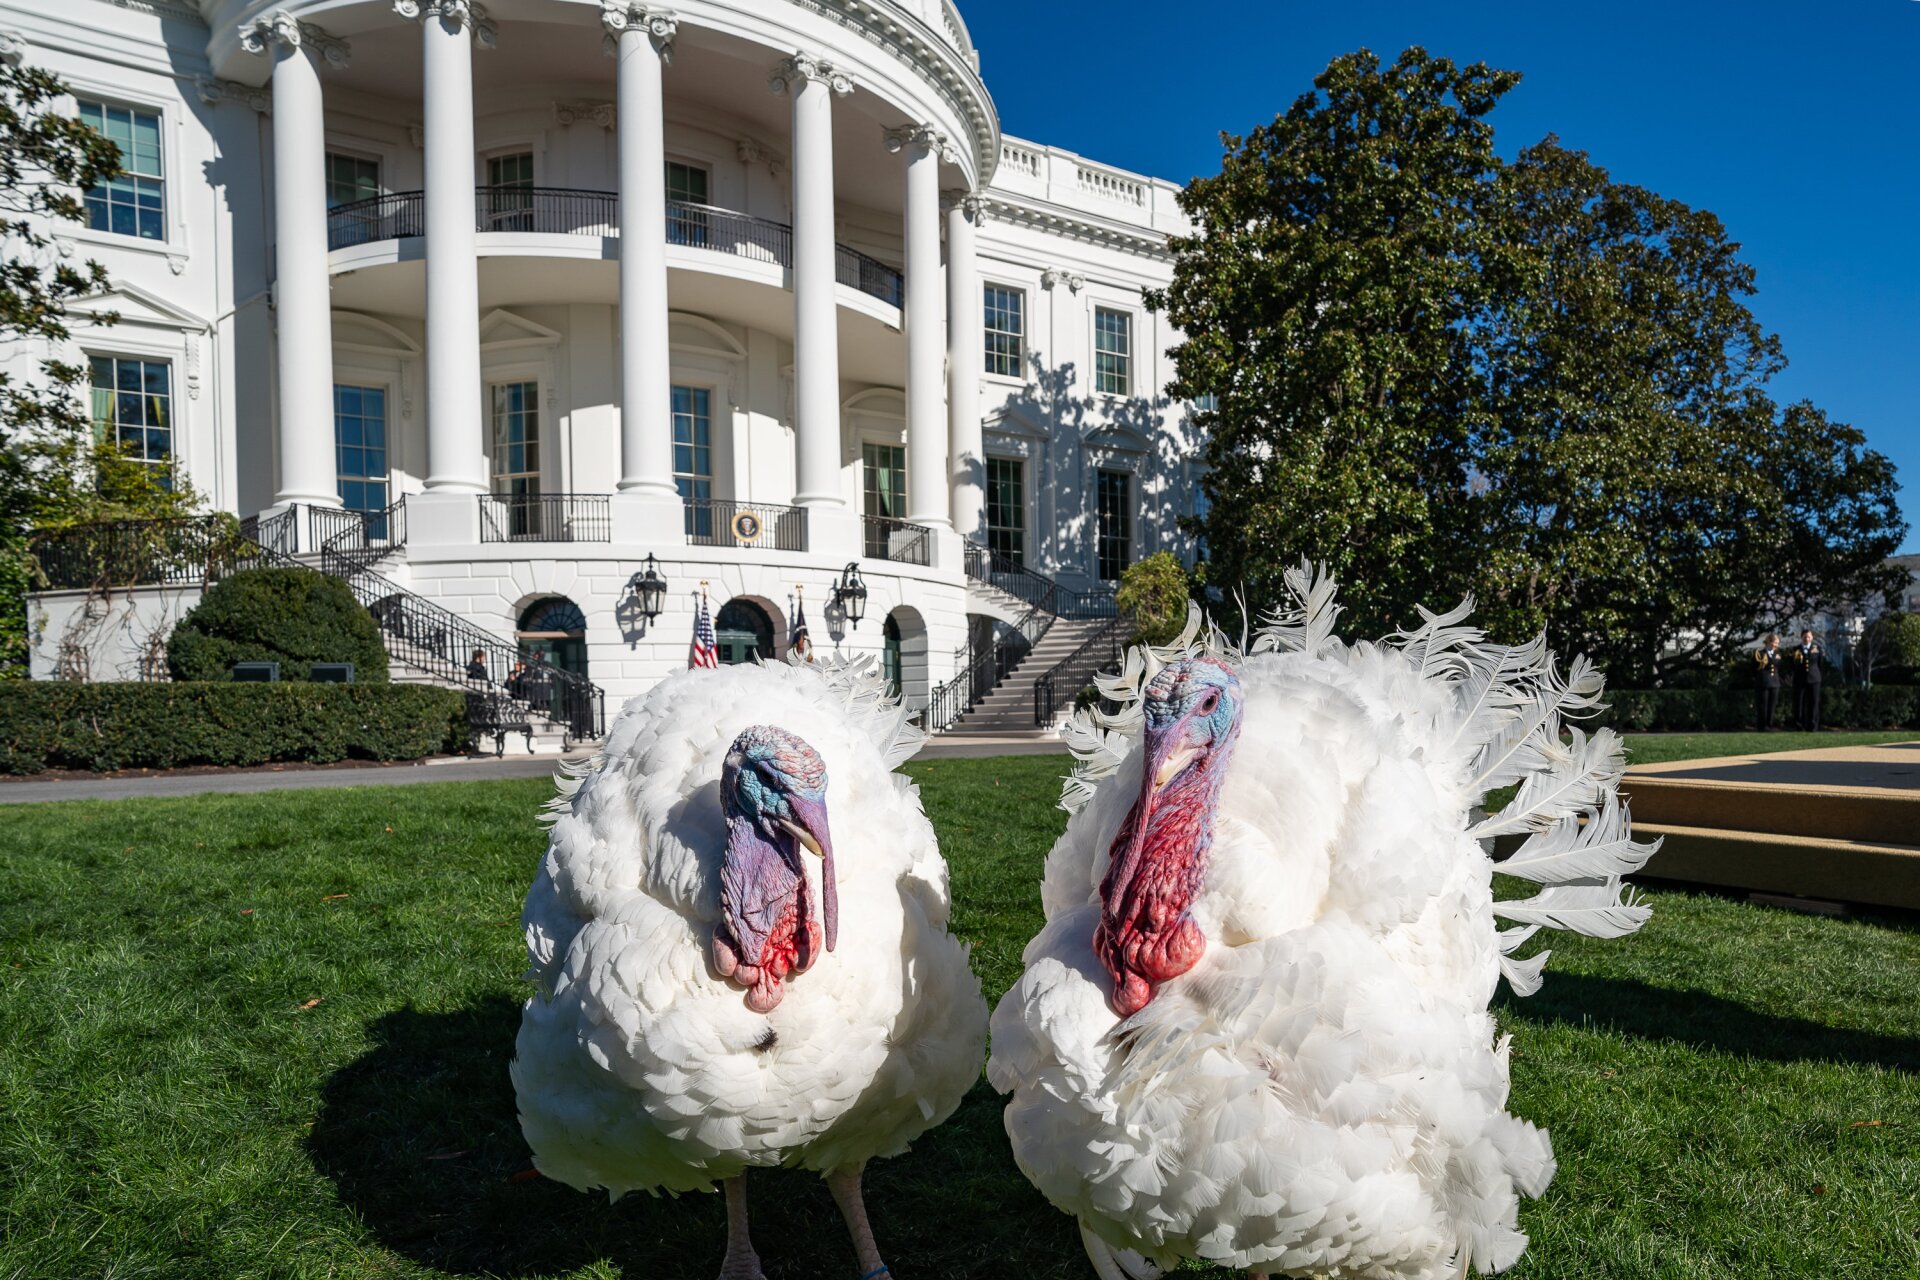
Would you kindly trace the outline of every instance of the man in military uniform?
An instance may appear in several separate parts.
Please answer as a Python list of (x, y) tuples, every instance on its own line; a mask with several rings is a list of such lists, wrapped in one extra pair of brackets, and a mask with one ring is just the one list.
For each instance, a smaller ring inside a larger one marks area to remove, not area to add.
[(1755, 651), (1757, 683), (1757, 728), (1763, 732), (1772, 730), (1785, 663), (1785, 659), (1779, 648), (1779, 637), (1774, 633), (1768, 633), (1764, 638), (1762, 647)]
[(1815, 732), (1819, 729), (1820, 707), (1824, 660), (1823, 653), (1811, 629), (1801, 631), (1799, 647), (1790, 655), (1794, 696), (1794, 718), (1799, 729), (1806, 732)]

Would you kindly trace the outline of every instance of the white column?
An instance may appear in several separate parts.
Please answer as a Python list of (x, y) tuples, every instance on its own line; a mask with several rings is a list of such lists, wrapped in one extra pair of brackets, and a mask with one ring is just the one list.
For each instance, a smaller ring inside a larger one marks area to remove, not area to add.
[(769, 82), (776, 92), (787, 91), (792, 97), (792, 275), (795, 300), (794, 346), (797, 490), (794, 503), (808, 509), (812, 551), (851, 551), (858, 535), (841, 490), (840, 438), (832, 131), (832, 97), (852, 91), (850, 79), (826, 62), (802, 51), (780, 65)]
[(939, 166), (948, 147), (944, 135), (926, 125), (886, 131), (887, 148), (906, 157), (904, 224), (907, 433), (908, 521), (940, 529), (950, 528), (948, 448), (943, 366), (945, 339), (945, 292), (940, 260)]
[(948, 307), (947, 354), (949, 447), (951, 462), (951, 507), (954, 527), (962, 538), (984, 542), (986, 535), (984, 453), (978, 394), (983, 361), (983, 320), (976, 269), (975, 229), (981, 213), (978, 198), (959, 191), (949, 195), (947, 214), (947, 301)]
[(336, 483), (325, 169), (325, 137), (322, 92), (315, 55), (337, 67), (347, 65), (348, 46), (281, 10), (240, 29), (240, 41), (245, 50), (273, 57), (272, 86), (278, 466), (275, 504), (341, 505)]
[(428, 427), (428, 493), (481, 493), (488, 489), (483, 449), (484, 416), (481, 393), (476, 242), (475, 149), (473, 119), (472, 46), (475, 37), (486, 48), (494, 43), (494, 29), (481, 6), (466, 0), (394, 0), (395, 13), (421, 22), (423, 37), (427, 411)]
[(620, 253), (621, 470), (619, 492), (680, 505), (673, 477), (664, 160), (663, 62), (669, 61), (676, 24), (673, 16), (615, 0), (603, 0), (603, 23), (613, 39), (617, 66), (617, 119)]

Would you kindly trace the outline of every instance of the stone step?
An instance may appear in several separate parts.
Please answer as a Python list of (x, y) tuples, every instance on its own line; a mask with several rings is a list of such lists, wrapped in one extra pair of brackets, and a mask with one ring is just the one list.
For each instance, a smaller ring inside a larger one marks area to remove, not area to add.
[(1643, 824), (1666, 824), (1693, 828), (1903, 845), (1920, 842), (1920, 789), (1899, 792), (1888, 788), (1761, 783), (1630, 773), (1622, 780), (1621, 793), (1629, 799), (1636, 832)]
[(1646, 876), (1830, 901), (1920, 910), (1920, 846), (1791, 834), (1731, 830), (1641, 821), (1635, 812), (1634, 837), (1643, 840), (1662, 838), (1663, 845), (1643, 870)]

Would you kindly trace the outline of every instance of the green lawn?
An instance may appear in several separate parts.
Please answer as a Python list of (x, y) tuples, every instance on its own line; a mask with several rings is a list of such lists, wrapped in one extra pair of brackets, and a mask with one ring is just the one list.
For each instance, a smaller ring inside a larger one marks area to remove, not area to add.
[[(459, 1275), (710, 1278), (718, 1268), (724, 1219), (717, 1197), (607, 1202), (530, 1176), (505, 1070), (524, 992), (517, 909), (544, 840), (532, 817), (548, 786), (508, 781), (6, 808), (0, 823), (0, 1277), (393, 1277)], [(1522, 1209), (1535, 1246), (1514, 1277), (1896, 1277), (1920, 1271), (1920, 939), (1910, 922), (1811, 918), (1711, 897), (1660, 892), (1646, 930), (1616, 943), (1559, 938), (1544, 991), (1500, 1010), (1515, 1039), (1513, 1109), (1553, 1129), (1562, 1170), (1545, 1198)], [(980, 1085), (953, 1121), (868, 1177), (877, 1230), (899, 1277), (1090, 1278), (1070, 1226), (1017, 1175), (1000, 1132), (998, 1101)], [(1063, 760), (1032, 757), (913, 765), (952, 866), (957, 918), (991, 997), (1006, 988), (1038, 920), (1037, 866), (1064, 818), (1052, 805)], [(754, 1178), (755, 1233), (773, 1280), (853, 1279), (852, 1255), (819, 1179), (781, 1172)]]

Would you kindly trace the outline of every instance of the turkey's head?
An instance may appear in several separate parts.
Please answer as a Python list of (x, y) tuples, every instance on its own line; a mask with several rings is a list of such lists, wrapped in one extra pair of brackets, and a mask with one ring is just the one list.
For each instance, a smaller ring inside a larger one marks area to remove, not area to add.
[[(720, 975), (745, 987), (748, 1007), (765, 1014), (780, 1003), (785, 978), (808, 968), (837, 941), (837, 899), (832, 844), (825, 799), (827, 774), (818, 752), (800, 737), (777, 726), (761, 725), (743, 730), (731, 744), (723, 766), (719, 789), (729, 832), (721, 872), (721, 918), (713, 937), (713, 961)], [(817, 908), (803, 862), (808, 855), (820, 858), (821, 902)]]
[(1093, 943), (1114, 984), (1109, 1002), (1116, 1013), (1127, 1017), (1147, 1005), (1159, 985), (1191, 969), (1205, 949), (1205, 939), (1189, 911), (1202, 883), (1219, 791), (1239, 730), (1242, 701), (1240, 681), (1229, 666), (1213, 658), (1191, 658), (1169, 664), (1148, 684), (1144, 697), (1143, 767), (1140, 791), (1109, 852), (1109, 865), (1101, 886), (1102, 912)]

